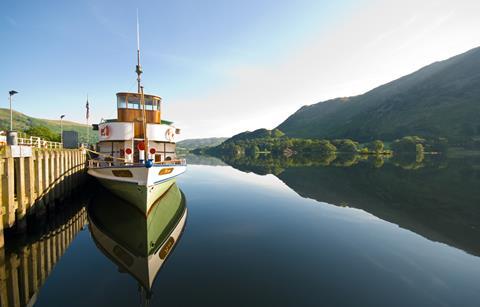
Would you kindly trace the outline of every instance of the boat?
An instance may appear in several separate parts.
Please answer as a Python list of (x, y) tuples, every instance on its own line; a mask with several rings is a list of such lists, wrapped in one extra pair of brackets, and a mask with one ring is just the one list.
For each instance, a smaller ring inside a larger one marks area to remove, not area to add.
[(137, 22), (137, 63), (136, 67), (137, 79), (137, 92), (120, 92), (116, 94), (117, 100), (117, 119), (102, 120), (99, 124), (93, 125), (94, 130), (98, 130), (98, 142), (95, 150), (90, 150), (95, 156), (88, 161), (88, 174), (94, 177), (105, 187), (113, 193), (131, 203), (147, 215), (155, 201), (161, 197), (173, 183), (176, 177), (186, 171), (187, 164), (185, 160), (177, 158), (175, 136), (180, 133), (180, 129), (174, 126), (173, 122), (162, 119), (161, 107), (162, 103), (161, 97), (144, 93), (144, 89), (141, 83), (140, 49), (138, 35), (138, 19)]
[(90, 233), (98, 249), (108, 258), (118, 266), (120, 272), (126, 272), (137, 280), (142, 290), (143, 299), (150, 299), (152, 286), (160, 270), (168, 259), (180, 238), (185, 227), (188, 212), (184, 195), (175, 182), (155, 204), (150, 214), (146, 216), (129, 204), (105, 191), (107, 193), (98, 193), (98, 197), (92, 200), (87, 209)]

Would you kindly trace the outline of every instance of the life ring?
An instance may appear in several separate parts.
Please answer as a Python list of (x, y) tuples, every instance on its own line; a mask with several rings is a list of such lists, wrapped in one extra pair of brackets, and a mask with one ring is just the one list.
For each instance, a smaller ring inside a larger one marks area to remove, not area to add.
[(173, 142), (175, 134), (175, 129), (174, 127), (169, 127), (166, 131), (165, 133), (165, 137), (168, 141)]
[(109, 125), (105, 125), (102, 129), (101, 127), (100, 134), (101, 136), (107, 138), (110, 136), (110, 129)]

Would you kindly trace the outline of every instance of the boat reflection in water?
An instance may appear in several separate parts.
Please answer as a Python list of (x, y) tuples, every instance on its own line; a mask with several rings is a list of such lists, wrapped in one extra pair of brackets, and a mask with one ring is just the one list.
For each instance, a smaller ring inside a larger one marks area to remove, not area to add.
[(182, 234), (185, 225), (187, 214), (186, 201), (183, 193), (174, 182), (151, 209), (147, 216), (135, 207), (121, 199), (105, 192), (91, 203), (88, 209), (88, 215), (90, 231), (97, 247), (123, 271), (129, 272), (140, 284), (147, 300), (151, 295), (151, 289), (156, 276)]

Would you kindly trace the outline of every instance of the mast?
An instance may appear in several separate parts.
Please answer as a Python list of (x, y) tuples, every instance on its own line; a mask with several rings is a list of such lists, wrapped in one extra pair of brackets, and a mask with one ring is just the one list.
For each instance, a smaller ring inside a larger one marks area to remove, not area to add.
[(142, 69), (140, 65), (140, 38), (139, 27), (138, 8), (137, 11), (137, 63), (136, 68), (138, 88), (138, 94), (140, 94), (140, 102), (142, 107), (143, 135), (143, 141), (145, 148), (144, 158), (145, 164), (148, 160), (147, 158), (148, 156), (148, 151), (149, 149), (147, 135), (146, 109), (145, 102), (143, 86), (141, 84), (141, 77)]
[(86, 111), (86, 122), (87, 126), (86, 129), (87, 135), (87, 139), (86, 144), (87, 142), (87, 147), (89, 147), (89, 133), (90, 129), (89, 124), (89, 106), (88, 95), (87, 93)]
[(136, 67), (137, 79), (137, 88), (138, 94), (141, 94), (141, 75), (143, 71), (142, 70), (140, 63), (140, 48), (139, 25), (138, 12), (138, 8), (137, 11), (137, 63)]
[(147, 159), (149, 147), (148, 148), (147, 130), (146, 111), (145, 100), (144, 95), (143, 86), (140, 87), (141, 94), (140, 101), (141, 99), (142, 110), (143, 128), (143, 132), (145, 148), (146, 151), (145, 156), (145, 161), (149, 160)]

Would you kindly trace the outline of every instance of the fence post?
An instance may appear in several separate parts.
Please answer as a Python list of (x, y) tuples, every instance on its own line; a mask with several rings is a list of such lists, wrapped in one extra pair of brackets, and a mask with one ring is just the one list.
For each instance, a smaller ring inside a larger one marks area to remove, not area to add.
[(8, 295), (7, 272), (7, 268), (5, 254), (5, 248), (1, 247), (3, 248), (0, 248), (0, 301), (8, 306), (5, 302), (8, 302)]
[(25, 183), (25, 159), (26, 158), (22, 157), (17, 158), (16, 171), (17, 175), (16, 180), (17, 204), (16, 217), (17, 230), (23, 231), (26, 230), (26, 206)]
[(36, 217), (41, 217), (45, 212), (45, 199), (44, 190), (45, 192), (44, 185), (44, 152), (41, 150), (36, 150), (36, 178), (35, 182), (36, 186), (36, 196), (35, 213)]
[(55, 155), (54, 151), (50, 150), (49, 155), (50, 153), (50, 165), (49, 163), (50, 168), (49, 173), (50, 173), (49, 190), (49, 199), (50, 201), (48, 207), (49, 209), (53, 209), (55, 198), (54, 186), (55, 178), (55, 158), (54, 160)]
[(50, 173), (49, 160), (49, 153), (48, 151), (44, 151), (43, 164), (43, 181), (44, 201), (46, 206), (48, 204), (50, 200), (49, 193)]
[[(3, 195), (4, 197), (4, 190), (5, 168), (5, 164), (3, 156), (0, 155), (0, 202), (1, 200), (0, 207), (0, 249), (3, 249), (4, 245), (4, 238), (3, 234), (4, 224), (4, 217), (6, 213), (6, 209), (7, 207), (5, 205)], [(1, 292), (0, 290), (0, 294), (1, 296)], [(1, 262), (0, 265), (1, 267)]]
[(61, 152), (60, 150), (60, 175), (59, 182), (61, 199), (63, 200), (65, 197), (65, 153), (63, 149)]
[(35, 153), (36, 152), (32, 151), (32, 156), (26, 158), (26, 163), (25, 167), (26, 171), (26, 190), (27, 210), (32, 209), (33, 209), (36, 198), (35, 185), (35, 179), (36, 175), (35, 168)]
[(14, 161), (9, 145), (5, 149), (6, 158), (5, 159), (5, 173), (3, 179), (3, 198), (2, 203), (5, 204), (5, 212), (7, 215), (7, 225), (10, 227), (14, 225), (15, 221), (15, 214), (16, 206), (14, 196), (15, 196), (14, 175)]

